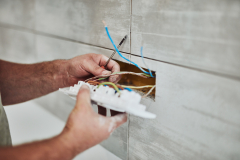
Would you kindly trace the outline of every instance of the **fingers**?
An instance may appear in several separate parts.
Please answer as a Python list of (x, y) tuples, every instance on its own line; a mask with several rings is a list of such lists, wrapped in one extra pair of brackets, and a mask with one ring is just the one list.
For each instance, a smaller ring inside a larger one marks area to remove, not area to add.
[[(116, 62), (114, 60), (110, 60), (107, 66), (108, 69), (111, 70), (112, 73), (116, 72), (120, 72), (120, 65)], [(119, 75), (113, 75), (115, 76), (110, 76), (109, 81), (116, 83), (121, 79), (121, 76)]]
[[(106, 67), (106, 69), (111, 71), (112, 73), (116, 72), (120, 72), (120, 67), (118, 63), (111, 59)], [(101, 66), (105, 66), (106, 63), (109, 58), (104, 55), (99, 54), (94, 56), (94, 61), (97, 63)], [(121, 79), (121, 76), (120, 75), (116, 75), (114, 76), (110, 76), (109, 81), (116, 83)]]
[(78, 109), (88, 109), (86, 110), (90, 109), (92, 110), (91, 106), (90, 95), (90, 91), (88, 86), (86, 85), (82, 85), (78, 93), (77, 97), (76, 106), (75, 108)]
[(90, 61), (86, 62), (87, 64), (86, 63), (84, 67), (86, 71), (96, 76), (103, 75), (110, 75), (111, 73), (111, 72), (102, 68), (101, 69), (101, 65), (100, 67), (99, 64), (92, 60), (88, 60)]
[(108, 117), (109, 119), (109, 124), (107, 129), (109, 133), (111, 133), (118, 127), (127, 121), (127, 114), (125, 113), (123, 114), (119, 114), (112, 117)]

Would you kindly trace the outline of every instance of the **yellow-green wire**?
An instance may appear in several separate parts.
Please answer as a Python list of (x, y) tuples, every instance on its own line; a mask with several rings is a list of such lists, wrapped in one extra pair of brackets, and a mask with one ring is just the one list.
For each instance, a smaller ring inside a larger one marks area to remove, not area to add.
[(108, 78), (109, 77), (106, 77), (97, 79), (98, 80), (103, 80)]
[(147, 74), (143, 73), (141, 74), (148, 77), (153, 77)]
[(114, 83), (110, 82), (102, 82), (104, 83), (100, 83), (97, 88), (98, 88), (102, 85), (112, 85), (116, 91), (120, 94), (120, 90), (119, 89)]

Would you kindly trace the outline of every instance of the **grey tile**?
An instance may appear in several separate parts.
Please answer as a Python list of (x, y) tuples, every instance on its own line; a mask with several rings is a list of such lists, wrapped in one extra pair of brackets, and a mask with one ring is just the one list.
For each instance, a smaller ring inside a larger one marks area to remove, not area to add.
[[(37, 35), (36, 46), (37, 57), (38, 61), (47, 61), (57, 59), (69, 59), (79, 55), (82, 55), (88, 53), (94, 53), (101, 54), (105, 55), (109, 57), (112, 53), (114, 51), (110, 50), (101, 48), (84, 44), (55, 38), (42, 36), (41, 35)], [(126, 61), (122, 59), (119, 55), (115, 54), (114, 59), (126, 62)], [(122, 53), (125, 57), (129, 58), (130, 56), (126, 54)]]
[(35, 35), (31, 33), (9, 29), (1, 27), (0, 28), (0, 58), (5, 60), (14, 62), (23, 63), (31, 63), (36, 62), (35, 42)]
[[(79, 1), (71, 0), (54, 0), (50, 1), (46, 0), (36, 0), (36, 30), (55, 35), (75, 40), (86, 43), (104, 47), (109, 48), (113, 48), (113, 47), (108, 38), (103, 25), (102, 20), (105, 20), (109, 28), (109, 31), (115, 43), (119, 43), (120, 41), (126, 34), (129, 35), (130, 31), (130, 0), (121, 0), (113, 1), (103, 0), (95, 1), (83, 0)], [(122, 47), (121, 50), (126, 52), (130, 52), (130, 39), (128, 38), (126, 42)]]
[(142, 159), (217, 159), (240, 159), (240, 145), (239, 141), (240, 129), (240, 82), (217, 76), (181, 67), (159, 62), (153, 61), (150, 64), (157, 66), (156, 93), (156, 99), (150, 103), (146, 102), (148, 105), (148, 111), (157, 114), (157, 118), (152, 120), (144, 119), (130, 115), (129, 132), (129, 160)]
[(182, 65), (214, 72), (221, 73), (228, 75), (240, 77), (240, 60), (240, 32), (238, 31), (240, 27), (239, 15), (240, 11), (240, 1), (236, 0), (231, 1), (225, 0), (204, 0), (200, 2), (197, 0), (190, 1), (184, 0), (174, 0), (170, 1), (160, 0), (153, 0), (145, 1), (133, 0), (132, 5), (131, 54), (140, 55), (140, 48), (143, 41), (143, 52), (144, 56), (150, 58)]
[(33, 0), (0, 0), (0, 22), (10, 24), (19, 26), (33, 29), (35, 20), (34, 21), (35, 15), (35, 9), (34, 5), (35, 1)]

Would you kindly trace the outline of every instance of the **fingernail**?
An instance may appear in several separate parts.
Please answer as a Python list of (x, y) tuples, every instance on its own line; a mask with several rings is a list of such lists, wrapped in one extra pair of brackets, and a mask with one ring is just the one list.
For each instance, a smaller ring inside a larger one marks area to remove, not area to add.
[(110, 75), (111, 73), (112, 72), (106, 70), (102, 72), (102, 75)]

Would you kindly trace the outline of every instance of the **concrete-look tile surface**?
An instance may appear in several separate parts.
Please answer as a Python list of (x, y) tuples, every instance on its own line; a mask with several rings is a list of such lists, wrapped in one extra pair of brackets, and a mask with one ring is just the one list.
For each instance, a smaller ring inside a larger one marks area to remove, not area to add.
[(140, 48), (143, 42), (143, 55), (146, 57), (159, 60), (196, 68), (222, 73), (228, 75), (240, 77), (240, 60), (240, 34), (239, 30), (240, 26), (240, 1), (236, 0), (229, 1), (227, 0), (205, 0), (201, 1), (195, 0), (191, 1), (185, 0), (172, 0), (168, 1), (162, 0), (132, 0), (132, 16), (131, 39), (131, 54), (140, 55)]
[[(84, 44), (80, 43), (56, 38), (37, 35), (36, 40), (36, 45), (37, 59), (39, 62), (44, 61), (48, 61), (56, 59), (69, 59), (77, 56), (82, 55), (89, 53), (103, 54), (104, 55), (108, 57), (113, 53), (113, 50), (106, 49), (94, 46)], [(128, 62), (123, 59), (117, 54), (115, 54), (113, 58), (121, 61), (126, 62)], [(130, 56), (126, 54), (122, 53), (125, 57), (130, 58)]]
[(33, 0), (1, 0), (0, 3), (0, 22), (14, 25), (28, 28), (33, 29), (35, 25), (35, 5), (34, 7), (35, 1)]
[(35, 39), (35, 34), (27, 32), (21, 31), (16, 30), (12, 29), (5, 28), (0, 26), (0, 59), (2, 59), (19, 63), (31, 63), (36, 62)]
[[(148, 107), (148, 111), (157, 114), (157, 119), (144, 119), (137, 117), (131, 115), (129, 125), (129, 159), (133, 160), (138, 159), (183, 159), (187, 160), (194, 159), (240, 159), (240, 142), (239, 138), (240, 132), (240, 110), (239, 106), (240, 102), (240, 82), (226, 78), (177, 66), (156, 61), (148, 60), (151, 65), (157, 66), (156, 75), (156, 95), (155, 100), (151, 103), (147, 103)], [(144, 105), (146, 103), (142, 101)]]
[[(109, 31), (115, 43), (119, 43), (125, 35), (129, 35), (130, 31), (130, 0), (118, 0), (114, 1), (104, 0), (93, 1), (85, 0), (78, 1), (72, 0), (50, 0), (52, 1), (44, 0), (36, 0), (35, 6), (36, 10), (36, 30), (55, 35), (71, 39), (90, 44), (109, 48), (113, 48), (113, 47), (108, 38), (103, 25), (102, 20), (105, 20), (109, 28)], [(124, 46), (120, 50), (127, 52), (131, 51), (130, 50), (130, 39), (128, 38)]]

